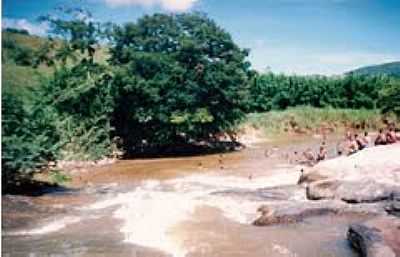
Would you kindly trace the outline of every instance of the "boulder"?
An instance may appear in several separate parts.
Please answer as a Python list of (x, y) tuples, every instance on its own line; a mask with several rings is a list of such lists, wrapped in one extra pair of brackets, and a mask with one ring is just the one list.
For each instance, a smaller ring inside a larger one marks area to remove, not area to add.
[(308, 170), (304, 171), (298, 183), (306, 186), (307, 198), (311, 200), (332, 199), (341, 200), (350, 203), (363, 203), (393, 200), (400, 197), (400, 143), (391, 145), (368, 148), (350, 156), (344, 156), (321, 162)]
[(373, 181), (376, 183), (399, 186), (400, 184), (400, 143), (390, 145), (373, 147), (362, 150), (350, 156), (343, 156), (321, 162), (308, 170), (305, 170), (299, 182), (301, 184), (309, 184), (317, 181), (326, 180), (349, 181), (358, 182), (362, 180), (367, 181)]
[(393, 257), (400, 256), (400, 220), (397, 218), (389, 216), (379, 216), (364, 223), (351, 225), (347, 233), (347, 237), (354, 249), (359, 252), (362, 257)]

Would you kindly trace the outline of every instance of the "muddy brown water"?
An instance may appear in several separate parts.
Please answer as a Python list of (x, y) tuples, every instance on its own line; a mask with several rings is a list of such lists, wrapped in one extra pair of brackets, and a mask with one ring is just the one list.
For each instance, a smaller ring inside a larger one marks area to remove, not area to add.
[[(300, 138), (292, 141), (259, 142), (252, 144), (245, 150), (228, 154), (151, 160), (124, 160), (110, 166), (98, 168), (75, 174), (71, 186), (76, 190), (59, 194), (46, 194), (39, 197), (3, 196), (3, 218), (2, 251), (5, 256), (78, 256), (82, 257), (91, 256), (140, 256), (145, 257), (162, 256), (189, 257), (260, 256), (279, 257), (283, 256), (298, 257), (353, 257), (357, 256), (350, 247), (345, 236), (349, 224), (366, 219), (358, 216), (328, 216), (309, 218), (300, 223), (265, 227), (255, 227), (250, 224), (257, 217), (256, 208), (267, 201), (284, 201), (278, 198), (244, 194), (262, 188), (274, 188), (278, 186), (294, 186), (300, 167), (293, 163), (294, 151), (300, 151), (310, 147), (316, 150), (321, 140), (317, 138)], [(288, 200), (305, 201), (300, 189), (283, 196)], [(333, 155), (335, 143), (334, 137), (328, 144)], [(268, 159), (265, 155), (266, 149), (271, 150)]]

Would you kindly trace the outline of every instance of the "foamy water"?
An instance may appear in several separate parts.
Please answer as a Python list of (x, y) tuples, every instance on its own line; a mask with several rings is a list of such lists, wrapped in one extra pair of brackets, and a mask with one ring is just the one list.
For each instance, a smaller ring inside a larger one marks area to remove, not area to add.
[(123, 220), (121, 231), (125, 236), (125, 242), (158, 249), (177, 257), (182, 257), (186, 255), (187, 251), (180, 240), (173, 232), (174, 227), (183, 222), (191, 220), (196, 209), (205, 206), (217, 208), (226, 218), (239, 223), (251, 223), (256, 217), (256, 211), (259, 206), (260, 202), (238, 197), (230, 197), (213, 193), (225, 190), (245, 189), (252, 190), (260, 188), (297, 184), (298, 173), (293, 171), (278, 171), (273, 176), (255, 178), (251, 179), (233, 176), (221, 176), (199, 175), (174, 179), (162, 182), (154, 181), (147, 181), (131, 192), (119, 194), (115, 197), (93, 204), (88, 208), (96, 210), (118, 205), (118, 209), (114, 213), (115, 217)]
[(260, 206), (260, 202), (243, 197), (223, 194), (214, 194), (217, 192), (241, 190), (253, 190), (262, 188), (296, 184), (299, 174), (293, 169), (281, 167), (269, 176), (250, 178), (234, 176), (210, 175), (195, 175), (163, 181), (153, 180), (147, 180), (132, 191), (115, 195), (110, 195), (105, 199), (94, 203), (87, 207), (81, 209), (83, 215), (75, 216), (70, 216), (50, 222), (39, 228), (28, 231), (22, 231), (18, 234), (30, 235), (50, 233), (60, 230), (73, 223), (77, 223), (93, 214), (110, 207), (114, 217), (122, 221), (122, 226), (119, 230), (123, 233), (125, 242), (157, 249), (177, 257), (184, 257), (188, 252), (182, 239), (174, 232), (174, 228), (186, 221), (191, 221), (197, 208), (210, 207), (218, 209), (226, 218), (239, 223), (248, 224), (256, 218), (257, 214), (256, 210)]
[(62, 218), (56, 219), (40, 227), (30, 230), (25, 230), (7, 233), (6, 235), (14, 236), (19, 235), (35, 235), (46, 234), (54, 232), (60, 230), (64, 228), (68, 225), (79, 222), (82, 218), (71, 216), (70, 216)]

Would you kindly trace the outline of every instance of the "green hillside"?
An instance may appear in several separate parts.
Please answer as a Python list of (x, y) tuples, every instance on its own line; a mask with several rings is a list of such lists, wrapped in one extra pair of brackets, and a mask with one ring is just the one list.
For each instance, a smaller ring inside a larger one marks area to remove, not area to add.
[[(44, 79), (53, 73), (53, 67), (50, 67), (45, 64), (35, 61), (40, 53), (38, 52), (51, 42), (46, 38), (41, 37), (29, 34), (23, 31), (13, 30), (8, 29), (2, 31), (2, 60), (3, 64), (2, 75), (2, 80), (3, 90), (14, 93), (23, 94), (27, 88), (36, 87), (42, 79)], [(100, 62), (105, 63), (108, 56), (106, 46), (96, 51), (95, 59)], [(55, 40), (54, 43), (56, 47), (61, 44), (59, 40)], [(46, 54), (52, 55), (54, 51)]]
[(386, 75), (400, 77), (400, 61), (396, 61), (398, 62), (394, 62), (377, 65), (368, 66), (357, 69), (354, 70), (349, 72), (350, 73), (357, 75), (369, 75), (373, 76), (382, 75)]
[(2, 82), (3, 90), (6, 90), (10, 92), (23, 93), (26, 88), (37, 86), (41, 79), (42, 78), (48, 76), (51, 72), (51, 68), (44, 65), (41, 65), (35, 68), (33, 64), (33, 58), (34, 52), (42, 46), (46, 41), (46, 39), (35, 36), (19, 33), (4, 31), (2, 33), (2, 60), (3, 64), (2, 73)]

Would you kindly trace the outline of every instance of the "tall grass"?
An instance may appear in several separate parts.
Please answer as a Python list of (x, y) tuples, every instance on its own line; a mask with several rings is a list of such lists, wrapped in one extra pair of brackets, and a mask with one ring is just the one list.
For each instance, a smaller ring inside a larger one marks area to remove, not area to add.
[(374, 130), (384, 126), (384, 119), (394, 120), (394, 117), (383, 117), (379, 110), (367, 110), (363, 109), (357, 110), (351, 109), (317, 108), (306, 106), (302, 106), (300, 107), (288, 108), (287, 110), (279, 111), (272, 111), (264, 113), (259, 113), (249, 114), (242, 126), (251, 126), (255, 128), (263, 130), (267, 134), (280, 134), (290, 132), (294, 132), (309, 133), (314, 132), (321, 128), (328, 128), (332, 130), (339, 131), (348, 128), (356, 128)]

